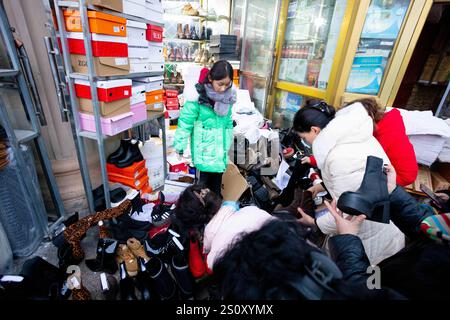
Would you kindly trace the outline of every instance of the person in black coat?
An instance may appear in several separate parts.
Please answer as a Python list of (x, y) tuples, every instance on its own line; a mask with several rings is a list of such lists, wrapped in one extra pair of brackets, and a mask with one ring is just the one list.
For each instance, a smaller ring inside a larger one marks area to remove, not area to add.
[(329, 239), (331, 260), (308, 240), (308, 230), (296, 221), (275, 219), (265, 224), (261, 229), (242, 236), (214, 265), (214, 276), (221, 289), (221, 296), (225, 299), (264, 299), (356, 299), (360, 300), (377, 299), (391, 299), (449, 297), (449, 277), (445, 277), (444, 270), (450, 270), (450, 248), (433, 242), (420, 233), (420, 223), (431, 214), (424, 209), (407, 193), (395, 184), (396, 178), (395, 170), (390, 165), (386, 170), (388, 174), (388, 187), (391, 205), (391, 220), (409, 237), (413, 240), (412, 245), (380, 263), (378, 273), (371, 268), (360, 238), (356, 235), (365, 215), (344, 218), (334, 203), (326, 205), (336, 220), (337, 234)]

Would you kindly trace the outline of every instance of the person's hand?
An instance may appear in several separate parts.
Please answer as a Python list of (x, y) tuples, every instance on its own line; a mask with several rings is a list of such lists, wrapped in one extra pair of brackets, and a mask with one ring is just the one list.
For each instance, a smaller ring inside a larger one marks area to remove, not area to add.
[(322, 184), (319, 184), (315, 185), (309, 188), (307, 191), (309, 191), (313, 194), (312, 195), (313, 200), (317, 195), (319, 193), (325, 191), (324, 186), (323, 188)]
[(387, 181), (388, 193), (391, 194), (397, 186), (396, 181), (396, 172), (393, 166), (385, 163), (384, 168), (387, 175)]
[(445, 202), (448, 202), (450, 198), (449, 195), (448, 195), (444, 193), (435, 193), (436, 195), (437, 196)]
[(301, 161), (302, 164), (311, 164), (311, 162), (310, 157), (305, 156), (305, 157), (302, 158)]
[(299, 219), (298, 218), (298, 222), (305, 226), (310, 227), (316, 226), (315, 225), (315, 219), (310, 216), (303, 211), (299, 206), (297, 209), (300, 214), (303, 217)]
[(349, 234), (356, 235), (359, 233), (360, 226), (362, 222), (366, 219), (365, 215), (352, 216), (350, 215), (344, 219), (343, 214), (336, 206), (336, 201), (332, 200), (334, 201), (330, 204), (328, 201), (324, 201), (326, 206), (334, 218), (336, 222), (337, 230), (337, 234), (341, 235), (345, 234)]

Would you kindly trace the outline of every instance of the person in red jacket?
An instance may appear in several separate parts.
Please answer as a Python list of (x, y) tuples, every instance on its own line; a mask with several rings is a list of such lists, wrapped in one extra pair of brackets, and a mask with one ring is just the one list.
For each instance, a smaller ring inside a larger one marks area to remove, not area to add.
[[(418, 172), (418, 166), (414, 149), (407, 136), (403, 119), (398, 109), (392, 109), (391, 111), (385, 112), (380, 108), (378, 102), (373, 98), (364, 98), (350, 102), (343, 107), (358, 102), (363, 105), (374, 122), (374, 129), (373, 134), (383, 148), (390, 161), (397, 173), (397, 184), (403, 186), (407, 186), (411, 184), (416, 180)], [(313, 166), (317, 166), (314, 156), (302, 158), (302, 163), (309, 163)]]

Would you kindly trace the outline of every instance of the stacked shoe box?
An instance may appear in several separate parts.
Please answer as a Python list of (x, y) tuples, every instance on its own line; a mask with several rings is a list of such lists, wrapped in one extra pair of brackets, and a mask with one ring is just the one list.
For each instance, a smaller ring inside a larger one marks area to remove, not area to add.
[(153, 77), (139, 78), (135, 80), (145, 85), (145, 97), (146, 97), (145, 101), (148, 111), (157, 111), (161, 112), (164, 111), (163, 97), (164, 95), (163, 84), (164, 76), (155, 76)]
[[(97, 92), (99, 103), (99, 112), (101, 117), (102, 133), (111, 136), (128, 129), (132, 127), (134, 114), (131, 112), (130, 99), (132, 95), (132, 81), (128, 79), (117, 80), (101, 81), (97, 82)], [(82, 130), (96, 132), (92, 99), (90, 85), (88, 81), (80, 80), (75, 80), (75, 90), (79, 101), (80, 115), (80, 123)]]
[(130, 166), (123, 168), (119, 168), (113, 164), (107, 163), (108, 179), (111, 182), (116, 183), (120, 183), (133, 189), (141, 191), (141, 193), (151, 193), (152, 189), (149, 184), (148, 172), (145, 166), (145, 160), (134, 163)]
[(145, 166), (148, 171), (149, 184), (152, 189), (155, 190), (163, 186), (164, 184), (164, 171), (163, 148), (163, 144), (161, 138), (151, 138), (150, 140), (146, 141), (144, 145), (141, 149), (142, 154), (145, 160)]
[(210, 52), (216, 60), (214, 61), (223, 60), (238, 60), (238, 55), (236, 50), (237, 44), (237, 35), (212, 35), (210, 38)]
[[(92, 35), (92, 50), (95, 74), (101, 76), (128, 75), (130, 68), (128, 54), (128, 48), (126, 35), (127, 31), (126, 26), (126, 19), (121, 18), (113, 15), (89, 10), (88, 17), (90, 28)], [(66, 9), (64, 12), (65, 23), (68, 34), (68, 43), (72, 67), (75, 72), (88, 73), (86, 54), (82, 29), (81, 18), (78, 10)]]
[(146, 37), (148, 41), (148, 47), (149, 47), (148, 51), (149, 67), (149, 71), (164, 71), (163, 41), (163, 28), (159, 26), (151, 24), (147, 24)]
[(178, 91), (176, 90), (170, 90), (166, 89), (165, 92), (164, 103), (167, 111), (171, 120), (178, 119), (179, 117), (180, 112), (179, 108)]
[(130, 62), (130, 73), (136, 73), (149, 72), (150, 65), (148, 55), (148, 50), (149, 48), (147, 39), (146, 41), (146, 36), (147, 24), (130, 20), (127, 20), (127, 30), (128, 46)]

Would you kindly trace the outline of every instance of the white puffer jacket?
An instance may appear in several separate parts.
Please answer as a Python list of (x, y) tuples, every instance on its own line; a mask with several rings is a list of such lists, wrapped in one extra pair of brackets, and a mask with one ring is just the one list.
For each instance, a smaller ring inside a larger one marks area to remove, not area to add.
[[(335, 118), (322, 130), (313, 143), (313, 153), (316, 159), (318, 167), (321, 171), (324, 183), (333, 198), (337, 201), (341, 194), (346, 191), (355, 191), (360, 187), (365, 171), (367, 156), (372, 155), (383, 159), (386, 164), (390, 162), (382, 147), (373, 136), (373, 122), (361, 103), (355, 103), (337, 112)], [(361, 239), (371, 264), (377, 264), (402, 249), (405, 241), (403, 233), (392, 223), (384, 224), (371, 221), (364, 221), (358, 235)], [(323, 233), (331, 235), (336, 234), (336, 226), (334, 218), (329, 213), (317, 219), (317, 224)]]

